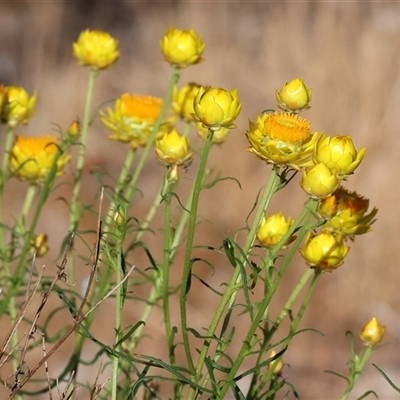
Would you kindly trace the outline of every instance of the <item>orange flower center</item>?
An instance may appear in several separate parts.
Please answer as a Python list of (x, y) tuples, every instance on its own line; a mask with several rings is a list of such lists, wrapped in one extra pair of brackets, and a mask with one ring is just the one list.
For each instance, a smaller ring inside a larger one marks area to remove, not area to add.
[(161, 110), (162, 104), (162, 99), (150, 96), (130, 95), (126, 93), (121, 96), (122, 101), (126, 112), (129, 116), (133, 116), (144, 119), (150, 119), (155, 120), (158, 116)]
[(265, 120), (264, 125), (265, 131), (270, 138), (280, 141), (292, 144), (299, 144), (303, 143), (309, 139), (311, 135), (310, 128), (310, 122), (307, 120), (300, 117), (285, 113), (275, 113), (268, 116)]
[(16, 140), (16, 144), (24, 154), (36, 155), (44, 151), (49, 155), (57, 153), (57, 148), (54, 144), (58, 142), (55, 137), (49, 136), (35, 137), (31, 137), (17, 136)]

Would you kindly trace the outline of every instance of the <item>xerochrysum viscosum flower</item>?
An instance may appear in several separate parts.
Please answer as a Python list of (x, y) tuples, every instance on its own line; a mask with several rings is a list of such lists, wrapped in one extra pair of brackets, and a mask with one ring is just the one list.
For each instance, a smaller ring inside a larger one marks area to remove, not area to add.
[[(21, 180), (26, 180), (32, 182), (44, 181), (50, 172), (54, 163), (58, 149), (58, 142), (57, 138), (51, 136), (31, 137), (17, 136), (14, 144), (10, 152), (10, 159), (9, 168), (12, 174)], [(56, 175), (57, 177), (63, 174), (64, 168), (71, 158), (69, 154), (62, 154), (57, 161), (57, 168)]]
[(84, 30), (79, 36), (77, 42), (73, 43), (73, 55), (77, 58), (80, 65), (87, 66), (100, 70), (108, 68), (116, 62), (120, 55), (118, 48), (118, 41), (112, 37), (109, 33), (97, 30)]
[(253, 153), (267, 163), (288, 166), (294, 169), (298, 170), (302, 167), (311, 165), (311, 158), (318, 133), (312, 134), (310, 130), (310, 122), (304, 118), (286, 113), (278, 113), (268, 114), (266, 113), (257, 117), (256, 123), (250, 122), (249, 130), (245, 133), (250, 144), (248, 151)]
[[(131, 95), (125, 92), (115, 103), (114, 110), (108, 108), (106, 113), (100, 111), (101, 120), (105, 126), (113, 132), (108, 138), (125, 143), (129, 143), (132, 149), (146, 145), (162, 107), (162, 99), (151, 96), (137, 95)], [(170, 121), (165, 121), (161, 126), (157, 136), (158, 138), (170, 128)]]
[(28, 95), (26, 91), (21, 87), (9, 86), (3, 87), (0, 88), (0, 95), (1, 99), (0, 104), (0, 116), (1, 122), (8, 125), (9, 127), (14, 128), (20, 124), (26, 124), (28, 121), (36, 112), (35, 107), (37, 99), (36, 91), (32, 96)]
[(229, 91), (222, 88), (216, 88), (210, 87), (206, 88), (202, 87), (197, 92), (194, 102), (195, 119), (200, 122), (205, 127), (214, 131), (216, 131), (222, 128), (227, 128), (231, 129), (235, 127), (234, 122), (241, 110), (242, 105), (239, 101), (237, 89)]
[(181, 30), (170, 27), (165, 34), (160, 40), (160, 47), (166, 61), (179, 68), (183, 68), (198, 63), (203, 59), (201, 57), (206, 45), (203, 42), (201, 36), (196, 33), (193, 29), (185, 30)]
[(169, 166), (176, 165), (180, 165), (184, 164), (191, 158), (192, 154), (189, 148), (189, 143), (188, 139), (184, 136), (179, 135), (175, 129), (170, 132), (163, 135), (163, 137), (155, 142), (155, 149), (156, 155), (159, 161), (164, 164)]
[(300, 78), (296, 78), (289, 82), (284, 84), (280, 91), (276, 91), (276, 97), (278, 104), (279, 108), (285, 111), (295, 113), (299, 113), (310, 108), (309, 103), (311, 101), (312, 89), (307, 89), (304, 83)]
[(196, 95), (201, 86), (195, 83), (191, 82), (179, 89), (175, 85), (173, 93), (172, 110), (176, 114), (182, 119), (187, 122), (194, 122), (195, 120), (193, 116), (194, 112), (194, 108), (193, 103)]
[(386, 326), (382, 326), (374, 316), (369, 322), (367, 322), (361, 330), (359, 336), (366, 346), (375, 346), (381, 341), (385, 334), (386, 330)]
[[(279, 212), (269, 217), (266, 215), (264, 216), (257, 233), (257, 240), (260, 242), (262, 246), (268, 247), (272, 247), (276, 245), (284, 236), (287, 233), (294, 221), (290, 217), (286, 220), (282, 213)], [(291, 238), (287, 241), (290, 242)]]
[(336, 176), (323, 162), (317, 164), (312, 167), (306, 168), (303, 172), (302, 179), (300, 184), (304, 191), (313, 198), (318, 199), (323, 199), (331, 195), (337, 188), (339, 184), (338, 180)]

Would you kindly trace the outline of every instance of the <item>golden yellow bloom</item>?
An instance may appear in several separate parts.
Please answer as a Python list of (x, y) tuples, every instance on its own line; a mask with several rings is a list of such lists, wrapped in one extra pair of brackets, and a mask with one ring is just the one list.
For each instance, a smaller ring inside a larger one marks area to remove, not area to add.
[(290, 217), (286, 220), (282, 213), (279, 212), (269, 217), (265, 215), (262, 221), (258, 230), (257, 237), (258, 241), (265, 247), (273, 247), (280, 241), (290, 228), (294, 221)]
[(350, 248), (345, 246), (344, 245), (342, 236), (340, 234), (336, 235), (330, 232), (326, 231), (316, 235), (310, 232), (306, 238), (304, 248), (298, 251), (311, 267), (321, 269), (330, 272), (334, 269), (338, 268), (342, 263)]
[(302, 179), (300, 184), (304, 191), (308, 194), (313, 198), (319, 199), (323, 199), (331, 195), (338, 188), (339, 182), (335, 174), (323, 163), (320, 163), (312, 167), (306, 168), (303, 172)]
[(181, 30), (170, 27), (165, 34), (160, 40), (160, 47), (166, 61), (175, 66), (182, 68), (198, 63), (202, 60), (201, 56), (205, 48), (205, 46), (200, 35), (196, 34), (193, 29), (185, 30)]
[(49, 251), (48, 238), (46, 234), (43, 233), (38, 235), (35, 238), (30, 241), (31, 248), (31, 252), (35, 253), (37, 258), (38, 257), (42, 257), (43, 256)]
[[(33, 182), (40, 181), (44, 181), (47, 177), (51, 170), (58, 150), (57, 143), (57, 139), (51, 136), (31, 137), (17, 136), (10, 153), (10, 162), (9, 166), (10, 170), (15, 176), (21, 180), (27, 180)], [(62, 154), (57, 162), (57, 168), (56, 177), (63, 174), (64, 168), (71, 158), (70, 155)]]
[(276, 97), (278, 104), (279, 108), (288, 112), (297, 113), (310, 108), (309, 103), (311, 101), (312, 89), (307, 89), (304, 83), (300, 78), (296, 78), (288, 83), (284, 84), (280, 91), (276, 91)]
[[(284, 365), (282, 358), (278, 360), (280, 361), (275, 360), (270, 362), (268, 365), (268, 369), (273, 368), (273, 374), (279, 374), (281, 371)], [(273, 349), (267, 358), (271, 358), (275, 357), (276, 353)]]
[(116, 62), (120, 55), (118, 48), (118, 41), (112, 37), (109, 33), (97, 30), (86, 30), (81, 32), (76, 43), (73, 43), (73, 54), (78, 60), (79, 65), (92, 67), (100, 70), (108, 68)]
[(14, 128), (20, 124), (26, 124), (28, 121), (36, 112), (35, 108), (37, 97), (36, 92), (30, 97), (22, 87), (8, 86), (3, 89), (1, 104), (1, 122), (7, 124), (9, 127)]
[[(101, 112), (101, 120), (105, 126), (113, 132), (108, 138), (125, 143), (130, 143), (132, 149), (146, 145), (149, 137), (153, 130), (154, 125), (160, 113), (162, 105), (162, 99), (150, 96), (136, 95), (131, 95), (126, 93), (116, 100), (114, 111), (108, 108), (107, 113)], [(161, 127), (157, 137), (161, 136), (169, 128), (170, 124), (166, 121)]]
[(245, 133), (251, 146), (247, 149), (269, 164), (286, 165), (299, 171), (301, 167), (312, 165), (311, 161), (311, 157), (318, 133), (311, 134), (309, 121), (296, 115), (284, 113), (275, 113), (271, 114), (264, 114), (257, 117), (256, 123), (250, 122), (249, 130)]
[(195, 117), (197, 121), (201, 122), (203, 126), (216, 131), (224, 127), (231, 129), (235, 127), (234, 122), (241, 110), (242, 105), (239, 101), (237, 89), (229, 91), (219, 88), (208, 87), (208, 88), (201, 87), (197, 92), (194, 102)]
[(69, 138), (74, 139), (78, 138), (81, 132), (81, 125), (79, 120), (74, 120), (70, 125), (67, 130), (67, 134)]
[(324, 228), (334, 232), (339, 232), (343, 235), (351, 238), (355, 235), (363, 234), (372, 230), (372, 224), (376, 221), (375, 217), (378, 211), (375, 207), (368, 215), (367, 213), (369, 206), (369, 200), (359, 195), (355, 192), (351, 192), (340, 186), (333, 194), (333, 195), (323, 200), (322, 201), (319, 207), (318, 214), (328, 221), (324, 224)]
[(191, 158), (192, 154), (189, 150), (189, 143), (188, 139), (184, 136), (180, 136), (175, 129), (169, 133), (165, 133), (161, 140), (156, 140), (155, 145), (155, 150), (158, 160), (164, 164), (169, 165), (181, 165), (188, 161)]
[(386, 326), (380, 325), (377, 319), (374, 316), (361, 330), (359, 335), (360, 339), (364, 342), (365, 345), (370, 346), (374, 346), (378, 344), (382, 339), (385, 334), (386, 330)]
[[(213, 133), (212, 143), (221, 143), (225, 142), (226, 138), (230, 131), (230, 129), (228, 128), (221, 128)], [(197, 132), (200, 138), (204, 140), (207, 138), (208, 134), (208, 128), (206, 128), (200, 123), (196, 123), (196, 126)]]
[(364, 157), (366, 149), (364, 148), (358, 151), (355, 148), (350, 136), (344, 136), (340, 135), (333, 137), (327, 136), (323, 133), (317, 142), (314, 151), (314, 162), (316, 163), (323, 162), (337, 175), (338, 179), (347, 179), (349, 175), (353, 173)]
[(172, 109), (180, 118), (187, 122), (191, 122), (195, 121), (193, 116), (194, 112), (194, 108), (193, 104), (195, 96), (197, 92), (201, 86), (195, 83), (189, 83), (178, 90), (176, 87), (174, 88), (173, 95)]

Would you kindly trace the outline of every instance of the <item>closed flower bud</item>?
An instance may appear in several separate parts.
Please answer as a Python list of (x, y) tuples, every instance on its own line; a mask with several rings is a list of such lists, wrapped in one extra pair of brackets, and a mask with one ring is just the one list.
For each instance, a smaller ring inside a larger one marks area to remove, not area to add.
[(316, 235), (309, 233), (306, 239), (304, 248), (299, 250), (301, 255), (311, 267), (316, 268), (330, 272), (334, 269), (338, 268), (342, 263), (350, 248), (344, 245), (342, 235), (335, 235), (329, 231), (325, 231)]
[(352, 140), (350, 136), (345, 136), (339, 135), (334, 137), (330, 137), (322, 134), (316, 144), (314, 151), (314, 162), (317, 163), (323, 162), (335, 173), (338, 179), (347, 179), (349, 175), (351, 175), (361, 162), (365, 154), (366, 149), (364, 148), (358, 151), (355, 148)]
[[(9, 166), (11, 173), (21, 180), (26, 180), (31, 182), (44, 181), (52, 169), (58, 149), (57, 144), (57, 139), (51, 136), (31, 137), (17, 136), (14, 144), (10, 152), (10, 162)], [(63, 154), (58, 158), (56, 174), (57, 177), (63, 174), (65, 165), (70, 161), (71, 155)]]
[(379, 324), (378, 320), (374, 317), (362, 328), (359, 336), (366, 346), (374, 346), (378, 344), (382, 339), (386, 331), (386, 327)]
[(32, 239), (30, 243), (31, 245), (31, 252), (35, 253), (37, 258), (38, 257), (42, 257), (43, 256), (49, 251), (48, 238), (46, 234), (43, 233), (38, 235), (33, 239)]
[(179, 179), (179, 174), (178, 165), (175, 164), (171, 166), (171, 167), (168, 171), (167, 178), (169, 185), (173, 185), (177, 183)]
[[(268, 369), (274, 368), (273, 369), (273, 374), (279, 374), (281, 371), (284, 365), (282, 359), (279, 359), (279, 361), (275, 360), (270, 362), (268, 365)], [(275, 357), (276, 353), (273, 349), (268, 357), (271, 358)]]
[(313, 167), (308, 168), (303, 171), (302, 179), (300, 184), (304, 191), (308, 194), (313, 198), (318, 199), (323, 199), (331, 195), (337, 188), (339, 184), (335, 174), (323, 163), (319, 163)]
[(193, 29), (185, 30), (181, 30), (170, 27), (165, 34), (160, 40), (160, 47), (166, 61), (179, 68), (183, 68), (198, 63), (202, 60), (201, 56), (205, 48), (205, 46), (200, 35), (196, 34)]
[(285, 219), (281, 212), (279, 212), (269, 217), (265, 215), (258, 230), (257, 237), (258, 241), (265, 247), (272, 247), (276, 245), (283, 237), (287, 232), (293, 223), (294, 222), (291, 218)]
[(288, 112), (297, 113), (310, 108), (309, 103), (311, 99), (312, 89), (307, 89), (304, 83), (300, 78), (296, 78), (283, 86), (280, 91), (276, 91), (276, 97), (278, 104), (279, 108)]
[(355, 235), (363, 234), (372, 230), (372, 224), (376, 221), (375, 217), (378, 211), (375, 207), (370, 213), (367, 213), (369, 206), (369, 200), (359, 195), (355, 192), (350, 192), (343, 187), (339, 187), (332, 196), (322, 200), (318, 210), (318, 214), (328, 221), (324, 224), (324, 229), (340, 233), (344, 236), (353, 239)]
[(69, 138), (74, 139), (78, 138), (81, 132), (81, 128), (80, 121), (78, 120), (74, 120), (68, 128), (67, 130), (67, 134)]
[(126, 220), (122, 213), (120, 211), (118, 206), (118, 210), (115, 212), (114, 217), (114, 221), (116, 226), (119, 230), (123, 230), (125, 228), (126, 224)]
[(242, 105), (239, 101), (237, 89), (229, 91), (221, 88), (215, 88), (211, 87), (205, 88), (201, 87), (198, 91), (195, 97), (194, 103), (195, 117), (204, 126), (215, 131), (216, 131), (223, 127), (231, 129), (235, 127), (234, 122), (240, 112)]
[(174, 88), (173, 97), (172, 108), (175, 113), (182, 119), (187, 122), (193, 122), (194, 120), (193, 116), (194, 112), (193, 102), (197, 92), (201, 86), (194, 83), (189, 83), (180, 89)]
[(156, 140), (155, 145), (155, 149), (156, 155), (159, 161), (167, 165), (181, 165), (188, 161), (191, 158), (192, 154), (189, 150), (189, 143), (188, 139), (184, 136), (180, 136), (174, 128), (170, 133), (166, 133), (160, 140)]
[(20, 124), (26, 124), (28, 121), (36, 112), (35, 108), (37, 97), (36, 92), (30, 97), (22, 87), (9, 86), (4, 88), (2, 96), (1, 108), (0, 110), (1, 122), (8, 125), (9, 127), (14, 128)]
[(120, 55), (118, 48), (118, 41), (112, 37), (109, 33), (97, 30), (85, 30), (80, 34), (76, 43), (73, 43), (73, 55), (77, 58), (80, 65), (87, 66), (100, 70), (108, 68), (116, 62)]

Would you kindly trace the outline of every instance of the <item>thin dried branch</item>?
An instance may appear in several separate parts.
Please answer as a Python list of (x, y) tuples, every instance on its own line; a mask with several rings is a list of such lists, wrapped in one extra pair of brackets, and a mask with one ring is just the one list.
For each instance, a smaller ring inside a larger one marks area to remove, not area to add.
[[(51, 382), (49, 374), (48, 365), (47, 360), (45, 363), (45, 370), (48, 386), (48, 391), (49, 399), (52, 400), (53, 400), (52, 391)], [(45, 339), (44, 335), (43, 334), (42, 341), (42, 346), (44, 357), (46, 356)]]

